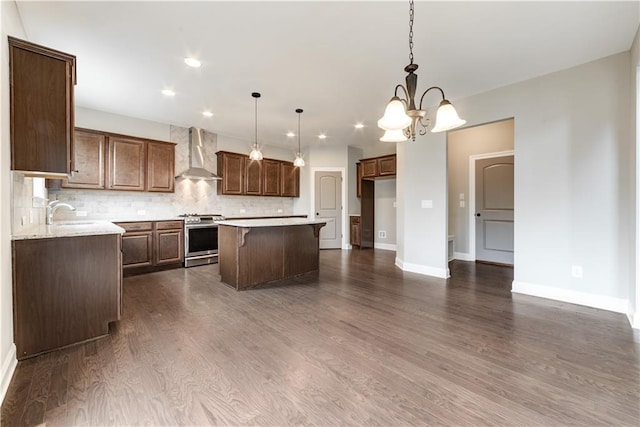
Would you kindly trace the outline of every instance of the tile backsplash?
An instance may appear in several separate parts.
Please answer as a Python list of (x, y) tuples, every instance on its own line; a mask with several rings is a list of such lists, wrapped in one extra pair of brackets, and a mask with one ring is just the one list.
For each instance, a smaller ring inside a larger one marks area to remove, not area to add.
[[(216, 181), (196, 181), (181, 179), (176, 181), (175, 193), (160, 193), (66, 189), (48, 193), (49, 200), (57, 199), (74, 206), (76, 211), (61, 209), (55, 212), (55, 220), (103, 219), (108, 220), (137, 220), (171, 218), (182, 213), (190, 213), (221, 214), (227, 217), (266, 216), (293, 215), (293, 198), (244, 196), (217, 196)], [(18, 173), (13, 173), (13, 232), (19, 231), (23, 227), (22, 223), (26, 221), (24, 226), (28, 226), (30, 222), (42, 224), (45, 220), (45, 208), (33, 208), (33, 184), (31, 178), (24, 177)], [(170, 126), (170, 141), (176, 143), (176, 159), (175, 168), (177, 173), (187, 168), (189, 161), (189, 128)], [(204, 132), (205, 156), (204, 167), (216, 173), (217, 166), (216, 162), (217, 140), (215, 133)]]

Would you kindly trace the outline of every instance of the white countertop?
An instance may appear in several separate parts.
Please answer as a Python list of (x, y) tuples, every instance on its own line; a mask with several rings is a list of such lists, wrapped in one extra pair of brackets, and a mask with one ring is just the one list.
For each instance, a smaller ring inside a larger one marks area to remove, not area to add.
[(249, 228), (254, 227), (265, 227), (288, 226), (302, 225), (321, 224), (325, 224), (327, 220), (317, 220), (305, 218), (269, 218), (265, 219), (239, 220), (233, 220), (217, 221), (216, 223), (220, 225)]
[(89, 220), (85, 221), (63, 221), (55, 222), (51, 225), (35, 225), (12, 235), (12, 240), (37, 239), (64, 237), (69, 237), (93, 235), (116, 234), (123, 234), (125, 230), (109, 221), (99, 220)]

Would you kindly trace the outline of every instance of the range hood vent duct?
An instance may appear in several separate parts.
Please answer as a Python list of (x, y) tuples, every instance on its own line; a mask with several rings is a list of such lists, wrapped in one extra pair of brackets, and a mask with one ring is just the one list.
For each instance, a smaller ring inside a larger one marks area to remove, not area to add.
[(189, 167), (185, 170), (176, 176), (176, 178), (180, 178), (204, 180), (220, 180), (220, 177), (204, 168), (204, 157), (203, 130), (192, 126), (189, 130)]

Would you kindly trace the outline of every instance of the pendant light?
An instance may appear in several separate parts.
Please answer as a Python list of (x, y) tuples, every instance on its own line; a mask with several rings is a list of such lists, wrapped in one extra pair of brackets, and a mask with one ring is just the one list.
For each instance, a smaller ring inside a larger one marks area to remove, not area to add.
[[(421, 95), (418, 108), (416, 108), (415, 99), (417, 84), (417, 76), (415, 72), (419, 66), (413, 62), (413, 37), (414, 1), (410, 0), (409, 27), (409, 36), (410, 64), (403, 69), (409, 74), (405, 77), (406, 87), (401, 84), (396, 86), (394, 95), (386, 107), (384, 115), (378, 122), (378, 126), (386, 132), (380, 140), (384, 142), (400, 142), (410, 139), (415, 141), (417, 124), (420, 124), (419, 135), (425, 135), (430, 123), (428, 119), (423, 121), (426, 115), (426, 111), (422, 109), (422, 102), (426, 94), (433, 90), (439, 91), (442, 98), (436, 113), (436, 123), (430, 132), (439, 132), (453, 129), (463, 125), (467, 122), (460, 118), (452, 105), (445, 97), (444, 92), (441, 88), (436, 86), (430, 87)], [(400, 88), (404, 94), (404, 100), (397, 95)]]
[(299, 108), (294, 111), (299, 114), (298, 115), (298, 152), (296, 153), (296, 157), (293, 163), (294, 167), (301, 167), (305, 166), (305, 163), (302, 157), (301, 152), (301, 146), (300, 142), (301, 138), (300, 131), (300, 120), (301, 114), (303, 110)]
[(260, 99), (261, 94), (257, 92), (253, 92), (251, 95), (255, 100), (255, 138), (254, 143), (252, 146), (252, 150), (249, 155), (250, 160), (262, 160), (263, 156), (259, 148), (258, 143), (258, 121), (257, 102), (259, 97)]

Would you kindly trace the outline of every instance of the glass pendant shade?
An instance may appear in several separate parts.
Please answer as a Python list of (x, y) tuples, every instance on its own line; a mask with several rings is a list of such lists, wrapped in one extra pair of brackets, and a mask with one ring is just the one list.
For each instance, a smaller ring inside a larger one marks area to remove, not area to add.
[(296, 157), (293, 163), (294, 166), (297, 167), (301, 167), (305, 166), (305, 163), (301, 155), (301, 153), (297, 153)]
[(402, 142), (407, 140), (408, 139), (406, 135), (405, 134), (403, 129), (399, 129), (401, 130), (386, 130), (384, 134), (380, 139), (380, 141), (385, 142)]
[(254, 145), (251, 152), (250, 153), (249, 158), (252, 160), (262, 160), (263, 158), (263, 156), (257, 145), (258, 144)]
[(407, 115), (404, 104), (398, 96), (394, 96), (388, 104), (385, 110), (384, 116), (378, 120), (378, 127), (386, 131), (390, 131), (401, 130), (407, 127), (412, 123), (412, 119)]
[(436, 121), (434, 126), (431, 132), (435, 133), (450, 130), (456, 128), (465, 124), (466, 120), (461, 119), (458, 115), (454, 107), (447, 99), (441, 101), (440, 105), (436, 113)]

